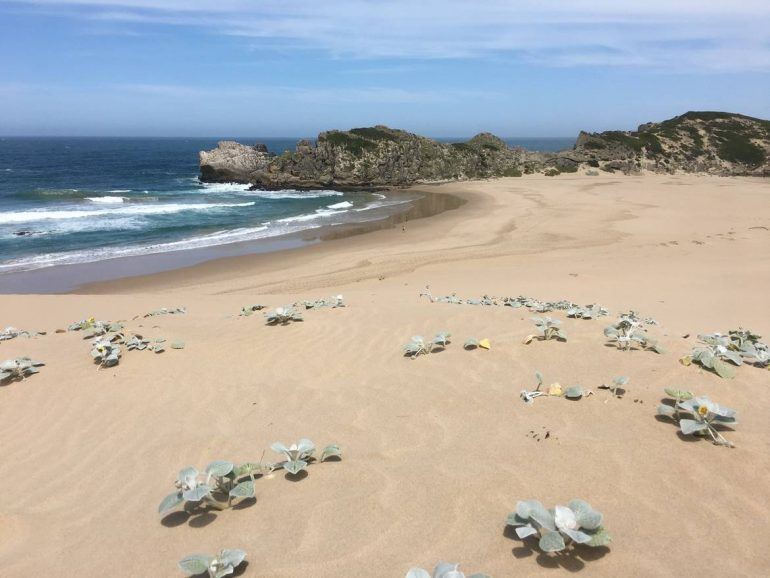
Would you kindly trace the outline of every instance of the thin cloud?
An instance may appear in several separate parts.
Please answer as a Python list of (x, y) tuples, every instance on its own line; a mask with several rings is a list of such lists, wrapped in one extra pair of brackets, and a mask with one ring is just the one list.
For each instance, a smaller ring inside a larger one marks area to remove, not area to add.
[(17, 8), (51, 10), (78, 19), (142, 28), (158, 25), (198, 28), (218, 34), (245, 37), (259, 46), (281, 45), (284, 50), (317, 50), (333, 58), (353, 60), (390, 59), (472, 59), (499, 57), (557, 67), (604, 66), (640, 67), (674, 71), (709, 72), (770, 70), (770, 48), (767, 41), (770, 28), (770, 1), (752, 0), (730, 3), (719, 0), (650, 0), (646, 1), (574, 0), (568, 3), (554, 0), (441, 0), (369, 2), (358, 0), (327, 0), (323, 2), (287, 2), (283, 0), (198, 0), (194, 2), (175, 0), (30, 0), (13, 3)]

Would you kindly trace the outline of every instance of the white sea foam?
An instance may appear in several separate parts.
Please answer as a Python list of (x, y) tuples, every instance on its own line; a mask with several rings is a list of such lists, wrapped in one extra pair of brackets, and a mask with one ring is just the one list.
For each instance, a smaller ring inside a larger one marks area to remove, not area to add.
[(117, 189), (115, 190), (111, 190), (107, 192), (112, 193), (119, 194), (122, 193), (128, 193), (132, 191), (129, 189)]
[(244, 196), (268, 199), (308, 199), (338, 196), (342, 196), (344, 193), (332, 190), (300, 190), (292, 189), (270, 190), (250, 190), (250, 185), (237, 184), (233, 183), (202, 183), (203, 188), (198, 190), (203, 193), (225, 193), (236, 194)]
[(205, 192), (215, 193), (236, 192), (248, 191), (251, 186), (247, 184), (227, 183), (201, 183), (205, 190)]
[(255, 227), (242, 228), (208, 234), (170, 242), (128, 247), (103, 247), (85, 250), (43, 254), (9, 261), (0, 264), (0, 272), (19, 271), (30, 270), (54, 266), (93, 262), (116, 258), (162, 253), (201, 248), (258, 239), (293, 232), (289, 229), (277, 229), (269, 232), (267, 226), (263, 225)]
[(191, 203), (187, 204), (177, 203), (142, 205), (134, 205), (112, 209), (86, 210), (35, 210), (0, 213), (0, 224), (14, 224), (53, 220), (110, 217), (118, 215), (154, 215), (174, 213), (186, 211), (203, 211), (217, 209), (227, 209), (241, 207), (254, 206), (254, 201), (244, 203)]
[(348, 212), (347, 210), (318, 209), (314, 213), (304, 214), (287, 218), (279, 219), (275, 222), (283, 223), (300, 222), (312, 221), (316, 219), (325, 218)]
[[(127, 198), (120, 196), (104, 196), (100, 197), (86, 197), (86, 200), (95, 203), (114, 204), (126, 202)], [(118, 191), (110, 191), (113, 192), (120, 192)], [(122, 192), (128, 192), (126, 191), (119, 191)]]
[(344, 209), (353, 207), (353, 203), (352, 203), (348, 201), (344, 201), (339, 203), (328, 205), (327, 206), (328, 209)]

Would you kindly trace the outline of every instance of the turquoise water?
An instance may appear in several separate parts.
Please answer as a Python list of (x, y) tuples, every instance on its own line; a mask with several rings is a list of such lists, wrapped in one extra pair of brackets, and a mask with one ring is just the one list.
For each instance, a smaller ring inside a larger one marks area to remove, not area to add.
[[(50, 266), (93, 262), (111, 258), (179, 251), (271, 237), (322, 226), (367, 219), (367, 213), (392, 203), (405, 202), (369, 192), (307, 191), (249, 191), (246, 185), (198, 183), (198, 151), (214, 148), (219, 138), (0, 138), (0, 273), (32, 270)], [(509, 139), (510, 144), (554, 150), (571, 146), (571, 139)], [(294, 149), (297, 139), (237, 139), (245, 143), (264, 142), (273, 153)]]

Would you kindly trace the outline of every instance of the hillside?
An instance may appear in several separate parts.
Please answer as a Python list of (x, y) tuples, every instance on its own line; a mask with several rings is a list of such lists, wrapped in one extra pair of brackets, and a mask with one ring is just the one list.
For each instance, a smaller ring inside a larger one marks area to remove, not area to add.
[(742, 115), (718, 112), (689, 112), (662, 122), (642, 124), (637, 131), (610, 131), (599, 133), (581, 133), (575, 146), (573, 158), (582, 164), (590, 164), (610, 170), (620, 170), (624, 172), (635, 172), (643, 169), (658, 172), (672, 172), (705, 173), (723, 175), (770, 175), (770, 121), (763, 120)]
[(307, 140), (300, 141), (295, 150), (278, 156), (268, 153), (264, 145), (248, 146), (229, 141), (220, 143), (216, 150), (200, 152), (201, 180), (212, 182), (242, 182), (265, 188), (381, 187), (406, 186), (417, 183), (515, 176), (525, 173), (542, 172), (549, 176), (593, 168), (629, 174), (643, 172), (770, 176), (770, 122), (737, 114), (714, 112), (689, 112), (666, 121), (641, 125), (636, 131), (581, 132), (573, 149), (556, 153), (543, 153), (508, 147), (503, 140), (489, 133), (482, 133), (465, 142), (448, 144), (401, 130), (393, 129), (381, 125), (344, 131), (334, 130), (320, 133), (315, 144)]

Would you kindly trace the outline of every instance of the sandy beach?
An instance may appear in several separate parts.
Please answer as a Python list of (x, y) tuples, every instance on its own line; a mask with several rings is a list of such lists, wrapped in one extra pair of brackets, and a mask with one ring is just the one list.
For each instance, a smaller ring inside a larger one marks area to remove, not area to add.
[[(402, 577), (411, 566), (431, 567), (440, 560), (459, 562), (466, 573), (483, 572), (496, 578), (581, 573), (588, 576), (767, 576), (770, 571), (770, 421), (770, 372), (745, 364), (731, 380), (677, 361), (697, 343), (697, 335), (745, 327), (770, 338), (770, 180), (670, 175), (575, 174), (550, 178), (540, 175), (417, 187), (468, 201), (458, 208), (391, 228), (273, 253), (232, 257), (163, 273), (90, 285), (71, 295), (0, 295), (0, 324), (49, 334), (0, 342), (0, 360), (26, 356), (46, 362), (38, 375), (0, 387), (0, 575), (10, 578), (36, 576), (180, 576), (176, 563), (184, 555), (230, 547), (248, 551), (245, 577)], [(281, 469), (256, 483), (257, 502), (219, 513), (157, 515), (158, 503), (171, 491), (178, 470), (222, 459), (237, 462), (280, 459), (268, 449), (273, 442), (291, 443), (305, 437), (322, 446), (339, 443), (343, 460), (311, 465), (306, 479), (288, 480)], [(611, 546), (554, 558), (513, 537), (505, 522), (519, 500), (538, 499), (549, 506), (581, 497), (603, 512)], [(527, 309), (433, 303), (419, 294), (428, 286), (434, 295), (530, 297), (602, 304), (611, 314), (597, 320), (568, 319), (559, 311), (547, 314), (563, 321), (567, 342), (521, 343), (534, 329)], [(738, 411), (739, 424), (724, 434), (737, 446), (732, 449), (678, 436), (675, 424), (655, 417), (665, 387), (682, 387)], [(125, 352), (117, 367), (97, 370), (80, 332), (54, 333), (87, 316), (116, 321), (145, 336), (185, 341), (184, 350)], [(632, 309), (659, 321), (648, 329), (668, 351), (662, 354), (609, 348), (602, 331), (620, 313)], [(269, 307), (343, 294), (347, 307), (306, 310), (304, 323), (267, 327), (261, 313), (240, 318), (240, 307), (257, 302)], [(524, 404), (519, 391), (534, 388), (538, 369), (548, 383), (579, 384), (595, 393), (577, 402), (555, 397)], [(454, 339), (445, 351), (410, 360), (400, 350), (413, 334), (429, 336), (449, 330)], [(598, 387), (620, 374), (630, 377), (626, 395), (619, 399)], [(182, 306), (188, 314), (133, 319), (153, 309)], [(491, 350), (465, 351), (461, 345), (469, 337), (490, 338)]]

